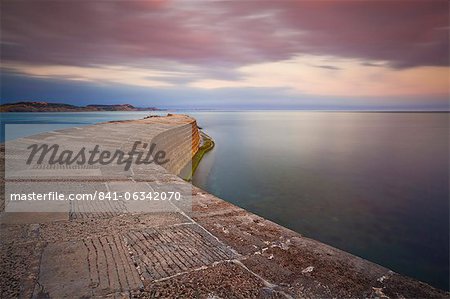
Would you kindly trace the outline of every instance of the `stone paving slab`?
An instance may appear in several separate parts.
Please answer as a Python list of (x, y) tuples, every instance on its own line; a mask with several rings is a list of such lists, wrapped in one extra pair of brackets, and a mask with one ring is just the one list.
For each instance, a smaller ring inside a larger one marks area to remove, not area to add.
[(44, 250), (41, 263), (38, 283), (36, 287), (34, 296), (38, 298), (47, 296), (51, 298), (73, 298), (99, 296), (105, 296), (116, 293), (125, 293), (142, 288), (142, 282), (136, 269), (126, 246), (121, 236), (112, 235), (112, 236), (95, 237), (78, 241), (61, 242), (49, 244)]
[(137, 262), (141, 272), (144, 278), (154, 281), (170, 277), (174, 275), (207, 266), (217, 262), (232, 259), (238, 256), (228, 248), (219, 242), (196, 224), (185, 224), (162, 228), (150, 229), (135, 231), (129, 231), (125, 236), (127, 244), (133, 252), (133, 256)]
[(263, 281), (253, 275), (238, 264), (231, 262), (224, 262), (207, 267), (203, 269), (182, 274), (171, 279), (157, 282), (146, 286), (145, 291), (138, 296), (141, 298), (236, 298), (287, 298), (282, 294), (266, 286)]
[[(41, 255), (45, 244), (34, 239), (30, 234), (30, 238), (26, 238), (21, 242), (5, 242), (0, 238), (0, 298), (31, 298), (39, 273)], [(0, 234), (2, 238), (7, 236)]]
[[(107, 218), (98, 217), (75, 219), (68, 221), (64, 221), (52, 223), (46, 223), (38, 224), (39, 228), (39, 238), (44, 241), (51, 243), (56, 242), (78, 240), (115, 234), (125, 235), (130, 230), (139, 230), (151, 228), (166, 227), (176, 225), (191, 223), (191, 220), (179, 213), (151, 213), (149, 214), (125, 214)], [(31, 234), (31, 230), (27, 230), (27, 235)], [(16, 230), (11, 233), (17, 235)]]
[(88, 264), (86, 262), (87, 251), (82, 241), (70, 241), (72, 242), (53, 243), (46, 246), (42, 255), (38, 282), (35, 287), (34, 298), (78, 298), (82, 297), (89, 298), (92, 294), (90, 284)]
[(53, 222), (65, 221), (69, 220), (69, 214), (64, 212), (37, 212), (33, 213), (27, 212), (13, 212), (7, 213), (0, 214), (0, 223), (9, 224), (23, 224)]

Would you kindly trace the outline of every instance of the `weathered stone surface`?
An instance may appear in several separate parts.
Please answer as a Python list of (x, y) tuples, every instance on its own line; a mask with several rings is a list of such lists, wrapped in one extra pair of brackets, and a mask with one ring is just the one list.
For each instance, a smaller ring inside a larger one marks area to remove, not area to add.
[(18, 224), (43, 223), (47, 222), (66, 221), (69, 219), (69, 214), (60, 212), (37, 212), (33, 213), (27, 212), (13, 212), (11, 213), (3, 213), (0, 217), (0, 223), (11, 224)]
[(49, 244), (46, 246), (42, 255), (38, 283), (36, 286), (34, 297), (39, 298), (90, 297), (92, 293), (90, 286), (90, 278), (88, 264), (86, 261), (87, 251), (82, 241), (72, 241), (68, 242)]
[(62, 242), (49, 244), (43, 252), (39, 277), (38, 286), (35, 290), (35, 296), (40, 297), (61, 298), (65, 297), (69, 298), (99, 296), (105, 296), (119, 292), (123, 293), (142, 288), (142, 283), (140, 278), (121, 236), (113, 236), (97, 237), (76, 241)]
[(239, 257), (228, 248), (219, 242), (196, 224), (192, 223), (161, 228), (145, 229), (147, 230), (129, 231), (126, 235), (127, 244), (132, 249), (134, 258), (138, 263), (140, 271), (145, 278), (151, 280), (160, 280), (181, 273), (207, 266), (222, 261)]
[(94, 214), (88, 218), (75, 219), (68, 221), (53, 223), (42, 223), (40, 233), (41, 239), (47, 242), (57, 242), (83, 239), (92, 237), (107, 236), (113, 234), (124, 234), (131, 229), (137, 230), (155, 227), (163, 227), (186, 223), (191, 223), (191, 220), (179, 213), (151, 213), (147, 214), (125, 214), (107, 218), (103, 217), (97, 217), (96, 219)]
[(30, 241), (17, 242), (3, 242), (3, 237), (5, 236), (2, 231), (2, 241), (0, 244), (0, 298), (31, 298), (37, 278), (39, 274), (40, 258), (45, 244), (42, 242), (38, 242), (32, 237), (30, 237)]
[(224, 262), (196, 271), (189, 272), (175, 277), (171, 279), (158, 282), (147, 285), (145, 292), (139, 294), (139, 298), (285, 298), (281, 293), (277, 293), (275, 290), (266, 287), (262, 281), (237, 264), (230, 262)]

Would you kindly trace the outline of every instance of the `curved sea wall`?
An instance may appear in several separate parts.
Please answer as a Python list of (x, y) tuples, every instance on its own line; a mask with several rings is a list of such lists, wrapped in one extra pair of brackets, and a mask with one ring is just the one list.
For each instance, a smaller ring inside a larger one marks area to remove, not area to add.
[[(50, 178), (63, 187), (73, 185), (84, 190), (117, 190), (121, 191), (138, 190), (136, 186), (151, 185), (166, 186), (170, 184), (192, 188), (192, 204), (186, 209), (177, 206), (175, 210), (155, 213), (117, 211), (80, 213), (72, 203), (65, 213), (0, 213), (0, 220), (0, 298), (172, 298), (176, 297), (187, 298), (448, 298), (449, 294), (411, 278), (405, 277), (376, 264), (308, 238), (229, 203), (189, 184), (176, 176), (198, 149), (200, 142), (199, 132), (195, 120), (187, 116), (174, 115), (166, 117), (153, 117), (143, 120), (103, 123), (85, 127), (66, 129), (23, 138), (17, 142), (24, 144), (38, 140), (64, 140), (72, 145), (74, 141), (84, 144), (95, 143), (114, 148), (128, 148), (136, 140), (152, 140), (160, 149), (165, 151), (169, 162), (163, 165), (140, 165), (132, 168), (132, 174), (103, 168), (89, 170), (102, 176)], [(11, 182), (29, 186), (29, 178), (15, 177)]]
[(152, 139), (152, 142), (156, 144), (158, 150), (162, 150), (166, 153), (166, 157), (170, 160), (162, 166), (172, 173), (178, 175), (184, 167), (191, 162), (192, 158), (198, 150), (200, 143), (200, 134), (195, 119), (187, 120), (187, 124), (181, 124), (159, 134)]

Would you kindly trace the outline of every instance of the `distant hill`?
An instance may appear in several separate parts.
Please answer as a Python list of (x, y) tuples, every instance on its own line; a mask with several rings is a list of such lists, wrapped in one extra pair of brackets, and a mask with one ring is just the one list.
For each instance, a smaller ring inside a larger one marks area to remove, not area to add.
[(97, 111), (156, 111), (161, 110), (153, 107), (144, 108), (136, 107), (130, 104), (102, 105), (96, 105), (78, 106), (67, 104), (59, 103), (37, 102), (18, 102), (16, 103), (12, 103), (4, 104), (0, 105), (0, 112), (74, 112)]

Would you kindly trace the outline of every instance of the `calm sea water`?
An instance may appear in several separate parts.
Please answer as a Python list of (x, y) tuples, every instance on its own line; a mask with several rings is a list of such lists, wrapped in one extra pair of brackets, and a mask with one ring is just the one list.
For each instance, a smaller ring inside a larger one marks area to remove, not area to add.
[[(194, 184), (226, 200), (307, 236), (321, 241), (444, 289), (449, 287), (449, 113), (349, 113), (284, 111), (252, 112), (186, 112), (197, 119), (199, 125), (217, 142), (214, 150), (206, 154), (193, 178)], [(105, 112), (101, 113), (26, 113), (2, 114), (2, 121), (9, 123), (48, 123), (61, 126), (68, 122), (81, 125), (110, 120), (141, 118), (149, 112)]]

